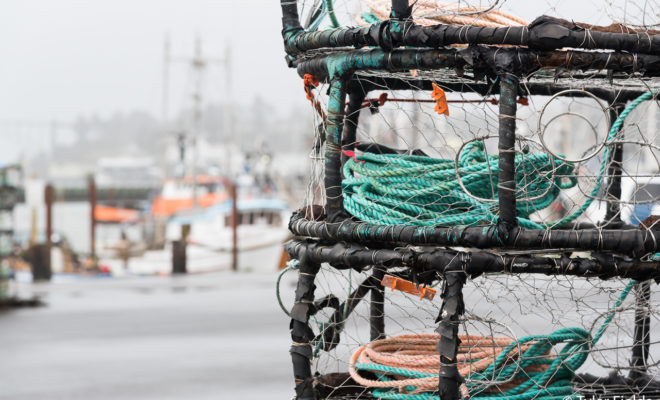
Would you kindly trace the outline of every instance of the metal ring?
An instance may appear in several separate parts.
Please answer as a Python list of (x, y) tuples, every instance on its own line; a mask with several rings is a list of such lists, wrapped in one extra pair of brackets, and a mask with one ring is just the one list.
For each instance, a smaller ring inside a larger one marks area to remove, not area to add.
[(550, 150), (545, 142), (544, 135), (548, 125), (561, 116), (568, 115), (572, 115), (577, 116), (587, 121), (592, 128), (597, 138), (597, 132), (594, 125), (585, 117), (583, 115), (571, 112), (563, 113), (556, 116), (551, 119), (542, 128), (542, 122), (543, 116), (549, 104), (558, 97), (571, 93), (576, 93), (585, 94), (595, 100), (600, 107), (604, 114), (607, 122), (606, 126), (609, 127), (611, 123), (610, 117), (608, 112), (608, 107), (604, 106), (599, 98), (590, 92), (580, 89), (569, 89), (558, 92), (548, 100), (539, 113), (537, 129), (537, 133), (542, 145), (548, 153), (560, 160), (573, 163), (586, 161), (597, 155), (603, 148), (607, 144), (608, 134), (606, 134), (604, 140), (591, 154), (580, 159), (572, 160), (556, 154)]

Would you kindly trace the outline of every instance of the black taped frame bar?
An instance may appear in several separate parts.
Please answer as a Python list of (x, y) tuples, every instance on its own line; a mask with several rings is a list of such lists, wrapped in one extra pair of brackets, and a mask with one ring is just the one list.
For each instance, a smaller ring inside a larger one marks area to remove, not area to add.
[(439, 325), (436, 331), (441, 336), (437, 346), (440, 357), (439, 379), (438, 386), (440, 398), (444, 400), (458, 400), (462, 398), (459, 391), (459, 387), (463, 380), (458, 370), (457, 357), (458, 349), (460, 342), (458, 335), (459, 325), (459, 318), (464, 312), (464, 305), (462, 292), (462, 288), (466, 280), (466, 274), (462, 272), (452, 272), (445, 275), (442, 294), (443, 301), (437, 321)]
[(636, 73), (640, 76), (660, 76), (660, 55), (633, 54), (621, 52), (553, 51), (538, 51), (521, 48), (507, 48), (483, 46), (472, 46), (462, 50), (454, 49), (397, 49), (387, 52), (380, 49), (342, 51), (296, 62), (295, 64), (299, 75), (312, 74), (322, 81), (329, 82), (359, 70), (383, 70), (392, 72), (407, 71), (411, 69), (430, 70), (441, 68), (455, 68), (460, 71), (468, 69), (493, 76), (505, 72), (514, 73), (520, 76), (530, 74), (544, 68), (561, 68), (569, 70), (607, 71), (629, 73)]
[(647, 364), (650, 347), (650, 297), (651, 293), (650, 288), (650, 281), (645, 281), (635, 283), (635, 293), (636, 297), (635, 310), (635, 319), (634, 338), (632, 350), (631, 369), (629, 376), (634, 381), (638, 381), (641, 379), (648, 379), (647, 370)]
[(283, 37), (287, 37), (293, 35), (295, 35), (303, 31), (299, 21), (299, 17), (297, 7), (297, 1), (293, 0), (281, 0), (282, 18), (282, 22), (283, 28), (282, 33)]
[(372, 276), (375, 287), (371, 288), (370, 303), (370, 315), (369, 319), (370, 323), (370, 340), (372, 341), (386, 337), (385, 336), (385, 312), (384, 308), (385, 298), (385, 292), (383, 287), (381, 286), (381, 282), (385, 274), (385, 268), (378, 266), (374, 266), (373, 269)]
[[(496, 28), (439, 24), (425, 27), (417, 25), (410, 21), (401, 22), (394, 20), (374, 24), (368, 27), (335, 28), (306, 33), (301, 29), (294, 30), (289, 27), (293, 24), (293, 11), (283, 6), (284, 18), (283, 38), (286, 52), (293, 56), (311, 50), (327, 48), (379, 46), (384, 49), (400, 47), (417, 47), (438, 48), (456, 44), (477, 44), (527, 46), (532, 49), (547, 50), (564, 48), (599, 49), (652, 54), (660, 52), (660, 35), (643, 33), (621, 33), (603, 32), (581, 28), (567, 21), (545, 16), (539, 17), (527, 26), (517, 26)], [(294, 3), (283, 0), (282, 3)], [(408, 17), (402, 14), (401, 19)], [(297, 9), (295, 15), (297, 24)], [(392, 17), (399, 19), (398, 15)]]
[(295, 296), (295, 303), (291, 310), (291, 320), (290, 324), (292, 343), (290, 351), (295, 379), (296, 400), (316, 400), (311, 369), (311, 360), (313, 355), (311, 343), (315, 336), (309, 325), (309, 320), (314, 302), (315, 278), (321, 265), (303, 252), (298, 254), (299, 266), (299, 276)]
[[(358, 88), (354, 88), (349, 92), (348, 99), (349, 97), (348, 105), (346, 108), (346, 114), (341, 141), (342, 145), (342, 150), (350, 151), (354, 151), (356, 140), (356, 133), (362, 104), (366, 96), (366, 92)], [(341, 160), (342, 170), (343, 172), (343, 166), (348, 158), (342, 151)]]
[[(607, 206), (605, 218), (606, 222), (616, 222), (620, 221), (621, 178), (623, 163), (623, 156), (624, 146), (621, 141), (622, 137), (617, 137), (617, 141), (614, 144), (609, 167), (608, 168), (608, 175), (607, 192), (606, 196)], [(610, 124), (613, 125), (619, 114), (624, 108), (623, 104), (618, 103), (610, 106), (609, 112)], [(617, 132), (617, 136), (621, 135), (622, 124)]]
[(409, 0), (391, 0), (391, 18), (395, 18), (400, 20), (404, 20), (410, 18), (411, 16), (412, 9), (409, 5)]
[(297, 212), (292, 215), (288, 228), (294, 235), (336, 241), (346, 241), (356, 243), (379, 245), (430, 245), (472, 247), (482, 249), (490, 248), (529, 249), (572, 249), (592, 251), (610, 251), (635, 257), (640, 257), (660, 251), (660, 232), (652, 230), (626, 229), (529, 229), (516, 227), (511, 230), (508, 237), (501, 237), (495, 226), (422, 227), (401, 225), (374, 225), (347, 219), (341, 222), (311, 221), (306, 219), (303, 214)]
[(507, 235), (517, 225), (516, 214), (515, 156), (516, 101), (517, 101), (518, 78), (511, 74), (506, 73), (499, 76), (500, 97), (499, 106), (499, 139), (498, 143), (499, 159), (498, 163), (499, 171), (498, 184), (499, 214), (498, 227), (500, 234)]
[(321, 343), (321, 349), (324, 351), (329, 351), (335, 348), (340, 342), (341, 337), (340, 334), (347, 319), (366, 295), (367, 293), (372, 292), (378, 287), (378, 283), (373, 276), (369, 276), (354, 290), (349, 295), (346, 301), (340, 305), (330, 317), (324, 325), (325, 327), (316, 339)]
[(343, 78), (331, 81), (329, 94), (327, 116), (326, 131), (325, 154), (325, 174), (326, 208), (327, 220), (334, 221), (345, 218), (346, 214), (343, 208), (343, 196), (341, 184), (342, 180), (341, 155), (341, 140), (343, 125), (346, 94), (346, 82)]
[(386, 249), (374, 249), (351, 243), (339, 243), (328, 245), (306, 240), (295, 239), (285, 244), (285, 250), (294, 258), (303, 253), (317, 262), (326, 262), (338, 269), (351, 269), (364, 270), (373, 265), (379, 265), (386, 269), (405, 267), (420, 272), (433, 271), (443, 274), (451, 272), (461, 271), (471, 276), (475, 276), (485, 273), (535, 274), (592, 277), (607, 279), (615, 277), (632, 278), (637, 280), (660, 279), (660, 261), (641, 262), (624, 257), (617, 257), (607, 253), (592, 253), (592, 258), (572, 257), (562, 254), (557, 257), (540, 257), (523, 254), (492, 253), (487, 251), (459, 251), (441, 248), (431, 250), (417, 251), (410, 248)]

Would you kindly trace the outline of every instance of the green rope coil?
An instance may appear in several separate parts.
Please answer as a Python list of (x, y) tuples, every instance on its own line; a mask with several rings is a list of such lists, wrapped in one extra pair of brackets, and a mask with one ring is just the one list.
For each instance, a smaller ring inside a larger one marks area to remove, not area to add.
[[(473, 141), (466, 145), (459, 156), (460, 183), (457, 177), (454, 160), (442, 159), (411, 155), (365, 153), (359, 156), (358, 161), (350, 159), (345, 165), (343, 186), (345, 209), (362, 220), (373, 223), (401, 225), (439, 226), (490, 223), (496, 222), (498, 156), (486, 154), (482, 141)], [(516, 203), (520, 224), (526, 227), (539, 227), (528, 218), (530, 214), (551, 204), (557, 197), (561, 189), (573, 187), (577, 184), (573, 165), (557, 159), (552, 160), (546, 153), (531, 154), (516, 154), (516, 187), (524, 186), (530, 198), (536, 197), (536, 200), (521, 200)], [(487, 199), (491, 202), (483, 202), (474, 197)], [(466, 194), (461, 183), (471, 195)]]
[[(441, 226), (493, 224), (497, 221), (498, 156), (486, 154), (483, 141), (472, 141), (463, 147), (458, 159), (458, 172), (454, 160), (412, 155), (363, 153), (355, 159), (349, 159), (344, 166), (344, 179), (342, 183), (344, 195), (344, 208), (352, 215), (366, 222), (377, 224), (429, 226)], [(607, 136), (602, 163), (593, 188), (586, 200), (577, 210), (555, 222), (535, 222), (530, 219), (531, 214), (547, 207), (557, 199), (561, 190), (575, 187), (577, 183), (575, 165), (543, 153), (515, 153), (515, 180), (517, 189), (525, 195), (517, 198), (516, 209), (519, 225), (523, 227), (541, 229), (565, 224), (574, 221), (590, 206), (600, 190), (610, 159), (612, 143), (628, 114), (640, 104), (653, 96), (653, 92), (647, 92), (628, 104), (612, 125)]]

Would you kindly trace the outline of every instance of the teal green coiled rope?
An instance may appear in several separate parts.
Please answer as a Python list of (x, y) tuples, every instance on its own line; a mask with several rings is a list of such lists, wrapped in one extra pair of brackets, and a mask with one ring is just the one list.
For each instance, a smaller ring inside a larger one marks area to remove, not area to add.
[[(343, 179), (344, 208), (352, 215), (363, 221), (376, 224), (430, 226), (493, 224), (497, 219), (498, 156), (486, 154), (483, 141), (474, 141), (467, 144), (459, 154), (458, 171), (454, 160), (412, 155), (364, 153), (345, 162)], [(557, 199), (561, 190), (577, 186), (577, 179), (574, 165), (543, 153), (516, 153), (515, 164), (515, 175), (516, 187), (526, 194), (517, 200), (516, 209), (520, 227), (541, 229), (561, 225), (574, 221), (590, 206), (600, 190), (610, 157), (612, 142), (628, 114), (640, 104), (653, 96), (653, 92), (647, 92), (628, 104), (612, 125), (607, 136), (602, 163), (593, 188), (584, 203), (578, 208), (558, 221), (548, 222), (537, 222), (530, 219), (531, 214), (547, 207)]]

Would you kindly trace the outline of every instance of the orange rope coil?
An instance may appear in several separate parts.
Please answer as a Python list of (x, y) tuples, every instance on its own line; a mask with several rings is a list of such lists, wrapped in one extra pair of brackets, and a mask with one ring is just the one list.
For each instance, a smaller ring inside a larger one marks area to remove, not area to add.
[[(441, 335), (433, 334), (405, 334), (388, 338), (376, 340), (356, 350), (349, 361), (349, 375), (360, 385), (373, 388), (396, 388), (403, 393), (409, 385), (417, 388), (411, 394), (438, 390), (438, 375), (420, 378), (410, 378), (397, 373), (397, 369), (403, 369), (420, 374), (437, 374), (440, 367), (440, 356), (436, 348)], [(513, 338), (504, 337), (469, 335), (458, 335), (460, 343), (457, 355), (458, 369), (461, 376), (466, 377), (473, 373), (484, 371), (506, 347), (514, 342)], [(376, 380), (365, 378), (359, 374), (356, 364), (379, 365), (388, 367), (393, 370), (387, 374), (395, 378), (391, 380)], [(510, 362), (530, 346), (526, 344), (521, 346), (518, 352), (509, 357)], [(505, 390), (507, 383), (503, 382), (492, 389), (498, 390)], [(462, 385), (462, 389), (464, 397), (468, 396), (466, 387)]]

